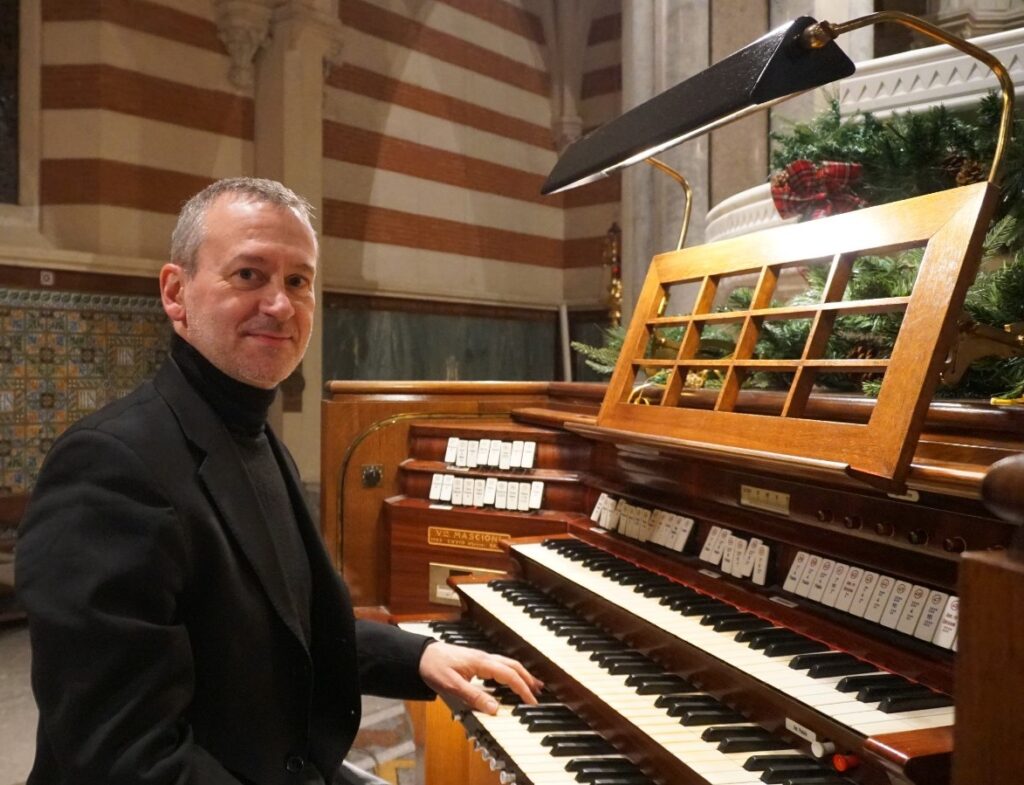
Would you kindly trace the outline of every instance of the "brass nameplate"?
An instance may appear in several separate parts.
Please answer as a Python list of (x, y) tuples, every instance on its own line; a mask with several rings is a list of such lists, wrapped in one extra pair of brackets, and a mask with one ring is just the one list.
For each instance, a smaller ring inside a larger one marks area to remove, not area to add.
[(427, 533), (428, 545), (493, 552), (501, 552), (499, 541), (511, 538), (508, 533), (482, 531), (430, 526)]

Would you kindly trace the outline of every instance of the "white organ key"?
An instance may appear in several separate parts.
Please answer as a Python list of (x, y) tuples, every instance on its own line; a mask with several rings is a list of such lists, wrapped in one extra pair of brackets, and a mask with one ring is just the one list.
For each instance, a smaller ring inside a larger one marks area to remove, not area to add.
[(681, 552), (683, 551), (694, 527), (694, 519), (677, 515), (676, 518), (678, 525), (673, 546), (676, 551)]
[(814, 602), (821, 602), (835, 566), (835, 560), (825, 558), (822, 561), (810, 591), (808, 595), (808, 599)]
[(535, 441), (526, 441), (524, 444), (522, 459), (522, 467), (528, 469), (532, 469), (534, 466), (537, 444)]
[(544, 485), (543, 481), (533, 481), (530, 485), (529, 504), (529, 508), (535, 510), (539, 510), (542, 504)]
[(764, 586), (766, 582), (768, 564), (770, 553), (770, 546), (766, 543), (762, 542), (758, 547), (752, 574), (752, 579), (757, 585)]
[(455, 477), (453, 481), (452, 494), (451, 501), (454, 506), (462, 506), (463, 490), (463, 477)]
[(863, 617), (873, 594), (879, 577), (878, 573), (864, 569), (860, 583), (849, 609), (850, 614), (860, 617)]
[(949, 595), (943, 591), (932, 590), (927, 598), (921, 618), (914, 632), (916, 638), (929, 642), (933, 640), (938, 624), (947, 602)]
[(447, 442), (445, 454), (444, 458), (444, 462), (449, 465), (454, 464), (456, 460), (458, 447), (460, 440), (456, 437), (450, 437)]
[(734, 537), (734, 550), (732, 568), (729, 572), (735, 577), (740, 578), (744, 577), (744, 571), (747, 558), (748, 549), (753, 550), (750, 543), (742, 538)]
[(509, 483), (507, 481), (499, 480), (496, 487), (495, 508), (503, 510), (507, 508), (507, 491)]
[(514, 511), (518, 509), (519, 483), (515, 481), (509, 481), (507, 484), (507, 510)]
[(850, 566), (841, 562), (836, 562), (824, 593), (821, 599), (822, 604), (834, 608), (839, 597), (840, 591), (844, 584)]
[(491, 467), (498, 467), (500, 463), (500, 458), (503, 442), (500, 440), (491, 440), (489, 447), (487, 462), (487, 465)]
[(733, 560), (736, 549), (736, 544), (737, 538), (730, 534), (725, 537), (725, 543), (722, 551), (722, 555), (720, 567), (724, 573), (731, 574), (733, 569)]
[(466, 466), (469, 468), (476, 468), (478, 464), (479, 441), (475, 440), (469, 440), (467, 449)]
[(731, 530), (722, 527), (718, 538), (714, 544), (714, 551), (711, 556), (710, 560), (712, 564), (719, 564), (723, 556), (725, 547), (732, 534)]
[(499, 462), (499, 468), (502, 470), (509, 470), (511, 467), (512, 444), (508, 442), (501, 442)]
[(850, 566), (834, 607), (838, 610), (850, 612), (851, 605), (858, 591), (864, 572), (862, 568), (855, 566)]
[(879, 622), (886, 605), (895, 585), (896, 580), (890, 576), (880, 574), (874, 592), (863, 617), (867, 620), (874, 622)]
[(484, 498), (483, 502), (485, 506), (495, 505), (497, 486), (498, 480), (494, 477), (487, 477), (485, 485)]
[(449, 502), (452, 500), (454, 480), (455, 479), (453, 475), (444, 475), (443, 478), (440, 496), (440, 500)]
[(790, 568), (783, 586), (783, 590), (794, 594), (811, 555), (807, 552), (799, 551), (796, 555)]
[(527, 482), (518, 483), (519, 489), (517, 511), (529, 512), (530, 506), (531, 483)]
[[(704, 561), (717, 564), (715, 556), (718, 540), (726, 535), (726, 530), (714, 524), (710, 530), (706, 538), (702, 549), (699, 558)], [(721, 553), (719, 550), (717, 558), (721, 559)]]
[(880, 622), (883, 626), (890, 628), (895, 629), (903, 613), (904, 607), (910, 595), (912, 586), (908, 581), (897, 580), (891, 593), (884, 612), (881, 617)]
[(824, 560), (821, 556), (812, 553), (809, 558), (798, 585), (795, 592), (799, 596), (804, 597), (808, 597), (816, 579), (819, 571)]
[(947, 601), (932, 642), (937, 645), (948, 649), (953, 647), (956, 638), (958, 623), (958, 614), (959, 600), (956, 595), (950, 595)]
[(467, 468), (468, 441), (459, 439), (457, 448), (455, 465), (459, 467)]
[(431, 483), (428, 495), (429, 500), (434, 501), (440, 500), (441, 488), (443, 484), (443, 475), (439, 473), (434, 473), (432, 477)]
[(743, 561), (740, 573), (737, 577), (751, 577), (753, 573), (758, 551), (762, 541), (760, 538), (754, 537), (746, 544)]
[(522, 462), (524, 443), (522, 440), (513, 440), (510, 455), (510, 468), (517, 469), (522, 467)]
[(898, 632), (913, 636), (925, 607), (926, 601), (929, 595), (929, 591), (925, 586), (914, 585), (910, 591), (905, 607), (896, 627)]
[(473, 481), (473, 496), (472, 498), (473, 506), (478, 507), (482, 507), (484, 503), (486, 482), (483, 478), (478, 478)]

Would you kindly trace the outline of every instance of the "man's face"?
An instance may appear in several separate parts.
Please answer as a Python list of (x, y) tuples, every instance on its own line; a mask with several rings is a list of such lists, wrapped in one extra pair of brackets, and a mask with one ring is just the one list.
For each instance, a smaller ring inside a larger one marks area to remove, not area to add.
[(241, 199), (231, 193), (220, 196), (208, 209), (205, 220), (206, 235), (198, 251), (196, 269), (190, 278), (175, 264), (166, 265), (160, 274), (164, 305), (176, 331), (215, 366), (234, 379), (267, 390), (284, 380), (298, 365), (309, 342), (315, 305), (314, 284), (317, 256), (315, 238), (307, 225), (289, 208)]

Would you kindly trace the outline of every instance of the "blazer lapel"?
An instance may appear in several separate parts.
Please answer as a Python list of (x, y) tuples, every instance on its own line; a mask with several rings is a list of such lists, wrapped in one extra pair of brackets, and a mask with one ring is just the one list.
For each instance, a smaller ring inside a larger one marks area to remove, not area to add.
[(205, 454), (197, 473), (215, 507), (257, 576), (274, 609), (287, 627), (305, 648), (305, 638), (287, 589), (281, 566), (268, 529), (270, 522), (266, 520), (258, 503), (253, 485), (238, 456), (226, 427), (212, 409), (192, 387), (171, 359), (161, 367), (153, 383), (173, 411), (186, 437)]

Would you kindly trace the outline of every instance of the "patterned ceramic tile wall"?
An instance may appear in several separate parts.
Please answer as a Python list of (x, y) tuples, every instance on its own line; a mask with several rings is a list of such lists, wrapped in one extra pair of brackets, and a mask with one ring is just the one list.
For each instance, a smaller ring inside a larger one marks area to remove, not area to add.
[(166, 355), (171, 329), (157, 297), (4, 288), (0, 287), (0, 495), (30, 491), (43, 459), (53, 440), (73, 422), (130, 391), (140, 382), (152, 376)]

